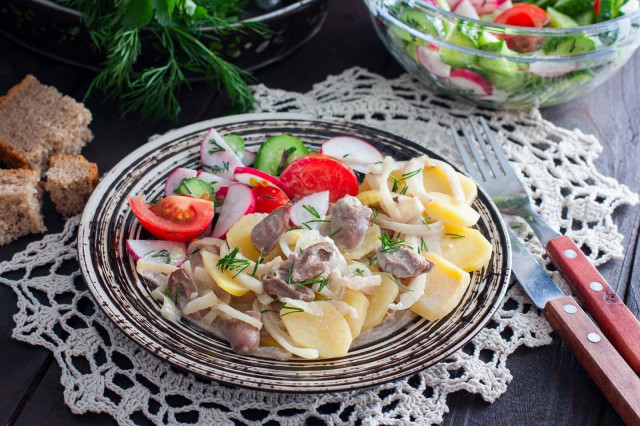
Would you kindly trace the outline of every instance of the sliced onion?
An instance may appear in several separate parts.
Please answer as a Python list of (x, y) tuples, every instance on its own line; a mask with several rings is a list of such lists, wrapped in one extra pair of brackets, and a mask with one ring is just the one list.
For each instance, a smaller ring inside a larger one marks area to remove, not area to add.
[(392, 310), (405, 310), (409, 308), (421, 298), (424, 294), (425, 287), (426, 283), (426, 273), (413, 278), (408, 286), (409, 291), (402, 293), (399, 297), (399, 303), (390, 304), (388, 307)]
[(286, 350), (296, 355), (306, 359), (316, 359), (320, 356), (318, 350), (310, 348), (301, 348), (294, 345), (290, 342), (288, 334), (283, 331), (280, 325), (281, 323), (279, 315), (277, 313), (269, 312), (263, 313), (263, 320), (265, 328), (270, 335)]
[(389, 189), (388, 180), (393, 169), (394, 165), (394, 160), (390, 157), (385, 157), (383, 164), (381, 176), (381, 180), (379, 188), (381, 197), (381, 205), (388, 215), (395, 220), (400, 220), (401, 216), (400, 212), (394, 202)]
[(163, 287), (168, 285), (168, 279), (170, 274), (179, 269), (176, 266), (164, 263), (160, 263), (147, 260), (140, 258), (136, 264), (136, 270), (143, 278), (147, 279), (155, 284), (159, 287)]
[(218, 316), (218, 313), (214, 310), (210, 310), (202, 319), (203, 322), (209, 326), (211, 326), (215, 320)]
[(431, 223), (427, 226), (426, 224), (407, 224), (395, 221), (383, 214), (379, 214), (375, 221), (382, 228), (391, 230), (395, 232), (399, 232), (407, 235), (426, 236), (442, 233), (443, 227), (442, 222), (438, 221)]
[(256, 294), (257, 301), (263, 305), (268, 305), (274, 301), (275, 299), (266, 293)]
[(428, 158), (427, 156), (423, 155), (423, 156), (410, 160), (405, 173), (410, 173), (416, 170), (420, 169), (420, 172), (406, 179), (405, 183), (408, 187), (407, 194), (412, 195), (422, 202), (425, 203), (429, 203), (433, 200), (428, 194), (424, 187), (423, 169)]
[(180, 311), (171, 299), (164, 294), (160, 289), (161, 288), (157, 288), (151, 293), (152, 297), (163, 302), (160, 312), (163, 317), (172, 321), (179, 321), (181, 317)]
[(278, 300), (286, 305), (301, 309), (306, 313), (315, 316), (323, 316), (323, 311), (317, 302), (306, 302), (298, 299), (294, 299), (286, 297), (280, 297)]
[(282, 348), (278, 347), (263, 346), (259, 346), (254, 354), (259, 357), (274, 359), (282, 361), (292, 359), (293, 354)]
[[(249, 275), (245, 272), (242, 272), (236, 276), (235, 279), (239, 284), (252, 291), (257, 294), (260, 294), (264, 292), (263, 285), (261, 281)], [(253, 266), (250, 266), (246, 269), (253, 268)]]
[(255, 327), (259, 330), (262, 328), (263, 323), (259, 320), (236, 309), (226, 304), (219, 303), (214, 308), (224, 313), (228, 316), (235, 319), (245, 322)]
[(343, 301), (335, 300), (328, 301), (337, 309), (340, 314), (344, 316), (348, 316), (352, 319), (358, 319), (358, 311), (353, 307), (347, 303)]
[(401, 195), (398, 198), (398, 207), (401, 214), (400, 222), (408, 223), (413, 222), (416, 218), (421, 216), (424, 210), (424, 206), (420, 199), (416, 197), (409, 197)]
[(215, 306), (218, 302), (218, 298), (213, 291), (207, 291), (203, 296), (197, 297), (186, 304), (183, 310), (183, 313), (188, 315), (198, 311), (211, 308)]
[(360, 291), (364, 293), (369, 294), (373, 292), (375, 288), (381, 285), (382, 279), (380, 275), (371, 275), (364, 277), (351, 277), (345, 279), (346, 283), (346, 287), (351, 288), (349, 289)]

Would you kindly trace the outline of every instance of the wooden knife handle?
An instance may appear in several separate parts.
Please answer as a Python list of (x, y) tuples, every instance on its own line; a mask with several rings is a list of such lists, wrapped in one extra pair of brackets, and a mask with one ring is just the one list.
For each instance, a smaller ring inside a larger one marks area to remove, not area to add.
[(568, 296), (548, 302), (545, 307), (545, 315), (552, 327), (558, 334), (590, 376), (623, 420), (630, 425), (640, 425), (640, 379), (631, 369), (608, 340), (580, 307), (572, 297)]
[(553, 262), (565, 278), (573, 287), (583, 302), (586, 309), (613, 345), (635, 372), (640, 376), (640, 323), (613, 290), (587, 258), (570, 238), (564, 236), (549, 240), (546, 249)]

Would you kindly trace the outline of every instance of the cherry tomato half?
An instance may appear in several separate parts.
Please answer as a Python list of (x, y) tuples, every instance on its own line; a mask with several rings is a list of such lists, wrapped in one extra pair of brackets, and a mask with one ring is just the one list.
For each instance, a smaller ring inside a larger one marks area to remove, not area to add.
[(283, 190), (274, 186), (268, 185), (265, 186), (259, 185), (252, 188), (253, 195), (254, 195), (256, 204), (255, 211), (259, 213), (270, 213), (277, 208), (288, 203), (289, 202), (289, 198)]
[[(540, 28), (546, 26), (550, 21), (549, 15), (541, 8), (532, 4), (517, 4), (501, 13), (493, 22), (499, 24), (526, 27), (536, 27)], [(520, 53), (527, 53), (537, 50), (543, 42), (542, 37), (519, 35), (502, 34), (498, 36), (505, 40), (509, 48)]]
[(214, 206), (212, 201), (185, 196), (171, 195), (160, 200), (155, 204), (147, 204), (144, 196), (130, 197), (128, 201), (133, 213), (145, 229), (155, 236), (160, 239), (174, 241), (189, 241), (199, 236), (206, 231), (212, 221), (214, 214)]
[(303, 196), (322, 191), (329, 190), (330, 194), (330, 202), (335, 202), (347, 195), (357, 195), (359, 185), (358, 180), (353, 170), (343, 162), (328, 156), (320, 154), (311, 154), (303, 157), (295, 161), (285, 168), (279, 177), (281, 181), (295, 193), (295, 195)]

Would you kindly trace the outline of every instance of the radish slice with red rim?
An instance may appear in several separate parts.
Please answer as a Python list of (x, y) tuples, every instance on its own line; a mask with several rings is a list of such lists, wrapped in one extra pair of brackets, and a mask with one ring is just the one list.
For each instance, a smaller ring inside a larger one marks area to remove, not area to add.
[(320, 223), (325, 219), (329, 206), (329, 191), (324, 191), (305, 196), (291, 205), (290, 210), (290, 221), (295, 226), (302, 226), (308, 229), (317, 229)]
[(445, 78), (450, 76), (451, 68), (449, 65), (443, 63), (440, 57), (438, 50), (419, 45), (416, 48), (416, 55), (419, 62), (425, 69), (438, 77)]
[(384, 156), (372, 145), (361, 139), (349, 136), (338, 136), (330, 139), (323, 143), (321, 147), (321, 153), (345, 162), (348, 165), (354, 170), (363, 173), (369, 173), (369, 165), (384, 160)]
[(165, 196), (174, 195), (174, 191), (179, 187), (183, 179), (197, 177), (198, 173), (197, 171), (185, 168), (177, 168), (169, 174), (165, 183), (165, 191), (164, 189)]
[(146, 260), (158, 263), (164, 263), (179, 266), (187, 259), (186, 248), (187, 248), (185, 243), (161, 240), (138, 240), (128, 239), (126, 242), (127, 249), (132, 256), (136, 261), (142, 258)]
[(255, 212), (255, 198), (250, 188), (242, 183), (237, 183), (228, 187), (225, 201), (222, 206), (215, 226), (212, 235), (215, 238), (225, 238), (227, 231), (243, 216)]
[(292, 199), (293, 195), (289, 188), (277, 178), (269, 174), (257, 169), (249, 167), (237, 167), (234, 174), (234, 179), (238, 182), (248, 185), (252, 187), (259, 186), (274, 186), (282, 190)]
[(457, 87), (464, 90), (480, 96), (491, 96), (493, 93), (493, 86), (491, 82), (484, 80), (478, 73), (464, 69), (456, 69), (451, 72), (450, 77), (450, 82)]
[(202, 167), (227, 179), (232, 179), (235, 168), (243, 165), (241, 160), (233, 151), (220, 135), (212, 127), (205, 135), (201, 143), (201, 148), (200, 152)]

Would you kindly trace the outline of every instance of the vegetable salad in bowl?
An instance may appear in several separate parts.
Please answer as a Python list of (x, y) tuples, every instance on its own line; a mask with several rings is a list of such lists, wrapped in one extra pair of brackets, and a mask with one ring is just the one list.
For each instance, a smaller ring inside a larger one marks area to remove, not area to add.
[(350, 350), (377, 333), (418, 316), (434, 322), (445, 317), (460, 304), (469, 288), (472, 273), (485, 269), (492, 256), (492, 245), (475, 226), (481, 215), (471, 206), (478, 193), (475, 183), (443, 161), (423, 155), (402, 162), (386, 156), (364, 140), (349, 136), (335, 136), (323, 142), (318, 153), (308, 148), (301, 139), (284, 133), (268, 138), (255, 153), (245, 149), (243, 137), (232, 134), (222, 135), (210, 128), (200, 143), (200, 168), (176, 168), (166, 178), (163, 197), (149, 204), (143, 194), (127, 198), (134, 216), (155, 239), (130, 239), (125, 243), (139, 274), (153, 284), (152, 296), (160, 302), (162, 315), (174, 321), (185, 317), (229, 342), (234, 352), (279, 359), (295, 357), (315, 359), (344, 357)]
[(430, 87), (480, 104), (497, 107), (514, 108), (547, 106), (567, 101), (597, 86), (608, 78), (630, 58), (640, 43), (640, 13), (638, 0), (540, 0), (531, 3), (508, 0), (421, 0), (417, 1), (391, 0), (366, 0), (376, 29), (387, 48), (406, 69)]

